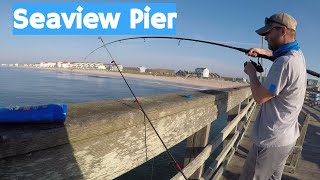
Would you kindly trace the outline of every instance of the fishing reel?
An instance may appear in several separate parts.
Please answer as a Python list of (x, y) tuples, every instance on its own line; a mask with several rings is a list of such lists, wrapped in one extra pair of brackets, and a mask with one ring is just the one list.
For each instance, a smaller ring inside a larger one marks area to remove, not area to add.
[[(251, 64), (255, 67), (256, 71), (260, 73), (264, 72), (263, 68), (259, 61), (257, 62), (259, 63), (253, 62), (255, 61), (250, 60)], [(247, 64), (247, 62), (245, 62), (244, 65), (245, 67)]]

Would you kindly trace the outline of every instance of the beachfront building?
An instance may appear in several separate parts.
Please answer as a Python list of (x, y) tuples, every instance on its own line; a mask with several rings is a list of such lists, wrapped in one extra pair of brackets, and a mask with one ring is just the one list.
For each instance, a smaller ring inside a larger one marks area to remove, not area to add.
[(70, 68), (71, 67), (71, 63), (69, 62), (63, 62), (62, 64), (62, 68)]
[(123, 67), (123, 71), (127, 72), (138, 73), (140, 71), (138, 67)]
[(62, 68), (63, 61), (62, 63), (62, 61), (58, 61), (56, 64), (57, 69), (58, 68)]
[(56, 67), (56, 63), (54, 62), (40, 62), (40, 68), (52, 68)]
[(88, 63), (84, 63), (84, 68), (86, 69), (90, 69), (91, 65), (91, 63), (87, 62)]
[(145, 73), (146, 72), (146, 68), (142, 66), (139, 67), (139, 72), (141, 73)]
[(196, 73), (198, 77), (205, 78), (209, 78), (209, 70), (206, 68), (197, 68), (195, 69), (195, 73)]
[(123, 71), (135, 73), (145, 73), (146, 72), (146, 68), (142, 66), (138, 67), (123, 67)]
[[(117, 65), (111, 64), (105, 64), (106, 70), (113, 71), (118, 71), (117, 67), (115, 66)], [(123, 72), (123, 66), (120, 64), (118, 64), (118, 66), (121, 72), (122, 70)]]
[(97, 64), (97, 69), (100, 70), (106, 70), (106, 66), (102, 63), (98, 63), (100, 64)]
[(247, 83), (247, 79), (246, 78), (242, 78), (242, 81), (245, 83)]
[(89, 69), (95, 69), (96, 67), (96, 63), (89, 63)]
[(77, 69), (84, 69), (84, 67), (85, 63), (79, 62), (76, 63), (75, 62), (72, 66)]

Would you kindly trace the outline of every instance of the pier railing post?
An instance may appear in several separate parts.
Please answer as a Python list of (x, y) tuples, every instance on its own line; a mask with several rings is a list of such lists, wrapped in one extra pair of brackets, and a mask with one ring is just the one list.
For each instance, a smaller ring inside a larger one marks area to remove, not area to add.
[[(233, 108), (227, 112), (228, 114), (228, 116), (226, 126), (238, 115), (241, 109), (241, 103), (240, 103)], [(233, 137), (237, 129), (238, 124), (233, 130), (233, 132), (232, 132), (228, 135), (226, 139), (223, 143), (223, 147), (227, 146), (225, 145), (228, 144), (229, 140)]]
[[(187, 139), (187, 144), (185, 156), (184, 161), (184, 166), (188, 165), (195, 157), (202, 152), (204, 148), (208, 143), (210, 130), (211, 124), (208, 125), (204, 127), (200, 130), (189, 137)], [(203, 173), (204, 169), (204, 164), (198, 168), (193, 174), (189, 179), (199, 179)]]

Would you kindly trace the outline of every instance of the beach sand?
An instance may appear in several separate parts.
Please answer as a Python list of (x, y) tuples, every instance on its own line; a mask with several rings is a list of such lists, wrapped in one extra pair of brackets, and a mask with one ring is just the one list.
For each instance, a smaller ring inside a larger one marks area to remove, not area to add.
[[(193, 78), (173, 77), (157, 76), (145, 74), (141, 74), (123, 73), (126, 79), (127, 78), (132, 78), (160, 82), (174, 84), (186, 85), (191, 86), (196, 88), (193, 89), (218, 89), (235, 87), (244, 86), (248, 86), (248, 84), (244, 83), (237, 82), (227, 81), (220, 79), (207, 79)], [(100, 76), (121, 77), (120, 73), (118, 72), (114, 72), (103, 70), (91, 70), (75, 69), (53, 68), (31, 68), (33, 69), (42, 70), (46, 70), (62, 72), (66, 72), (84, 74)]]

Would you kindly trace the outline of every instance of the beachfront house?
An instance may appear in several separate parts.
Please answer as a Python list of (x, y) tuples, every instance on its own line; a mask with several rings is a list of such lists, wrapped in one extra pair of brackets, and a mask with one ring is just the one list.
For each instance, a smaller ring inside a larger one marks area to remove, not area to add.
[(123, 67), (123, 71), (135, 73), (145, 73), (146, 72), (146, 68), (142, 66), (138, 67)]
[(56, 62), (48, 62), (48, 66), (51, 68), (55, 68), (56, 66)]
[(84, 63), (84, 69), (89, 69), (90, 67), (90, 63), (86, 62), (88, 63)]
[(63, 61), (62, 63), (62, 61), (58, 61), (56, 64), (57, 69), (58, 68), (62, 68)]
[(96, 63), (90, 63), (90, 67), (89, 65), (90, 69), (96, 69)]
[(138, 73), (140, 71), (138, 67), (123, 67), (123, 71), (135, 73)]
[(62, 64), (62, 68), (70, 68), (71, 67), (71, 63), (69, 62), (63, 62)]
[[(118, 71), (118, 70), (115, 64), (105, 64), (106, 70), (113, 71)], [(120, 64), (118, 64), (118, 66), (121, 72), (122, 70), (123, 72), (123, 66)]]
[(146, 68), (142, 66), (139, 67), (139, 72), (141, 73), (145, 73), (146, 72)]
[(97, 69), (100, 70), (106, 70), (106, 66), (102, 63), (100, 63), (97, 65)]
[(83, 63), (78, 62), (73, 64), (72, 63), (72, 68), (81, 69), (82, 69), (82, 65)]
[(205, 78), (209, 78), (209, 70), (206, 68), (197, 68), (195, 69), (195, 73), (196, 73), (198, 77)]
[(75, 69), (76, 69), (77, 65), (77, 63), (75, 62), (70, 62), (70, 67), (68, 68)]
[(52, 68), (56, 67), (56, 63), (54, 62), (40, 62), (40, 68)]

